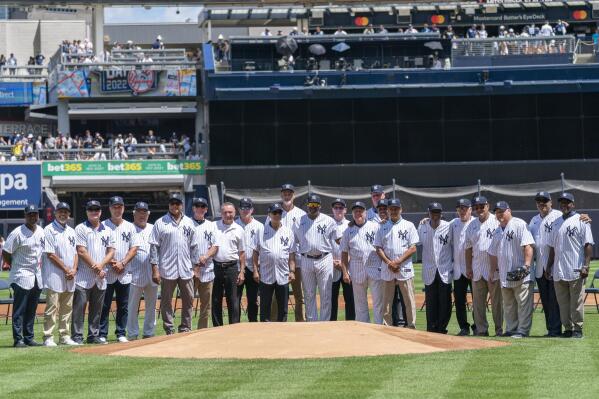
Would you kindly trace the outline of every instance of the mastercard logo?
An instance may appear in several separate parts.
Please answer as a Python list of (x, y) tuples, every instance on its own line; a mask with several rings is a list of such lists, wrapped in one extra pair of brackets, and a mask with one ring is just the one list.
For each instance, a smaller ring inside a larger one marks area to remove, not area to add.
[(354, 24), (357, 26), (365, 26), (369, 25), (370, 21), (368, 17), (356, 17), (354, 20)]
[(572, 12), (572, 17), (575, 20), (585, 20), (588, 18), (588, 14), (587, 11), (583, 10), (577, 10)]
[(441, 24), (445, 23), (445, 19), (446, 20), (444, 15), (432, 15), (430, 19), (431, 23), (436, 24)]

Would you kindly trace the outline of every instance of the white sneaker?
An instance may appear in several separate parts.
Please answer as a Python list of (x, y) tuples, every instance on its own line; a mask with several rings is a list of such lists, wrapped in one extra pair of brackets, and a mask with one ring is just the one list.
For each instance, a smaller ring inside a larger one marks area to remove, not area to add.
[(98, 340), (103, 343), (107, 343), (107, 341), (105, 337), (99, 337)]
[(125, 337), (125, 336), (121, 336), (116, 340), (121, 343), (126, 343), (130, 341)]
[(71, 337), (66, 337), (68, 338), (62, 339), (60, 343), (63, 345), (74, 346), (78, 346), (83, 344), (78, 343), (70, 338)]
[(54, 342), (53, 338), (47, 338), (46, 340), (45, 338), (43, 345), (47, 347), (55, 347), (58, 345)]

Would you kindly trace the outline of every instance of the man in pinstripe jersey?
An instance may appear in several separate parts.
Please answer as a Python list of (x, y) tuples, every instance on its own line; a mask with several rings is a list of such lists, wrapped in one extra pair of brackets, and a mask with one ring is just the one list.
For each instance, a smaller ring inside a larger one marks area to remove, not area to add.
[[(341, 286), (343, 287), (343, 294), (345, 306), (345, 320), (355, 320), (355, 309), (351, 279), (349, 284), (342, 279), (343, 275), (342, 270), (341, 259), (342, 253), (339, 245), (336, 241), (333, 246), (333, 259), (334, 264), (331, 313), (331, 321), (337, 321), (339, 291)], [(333, 218), (337, 226), (338, 232), (338, 236), (342, 236), (344, 231), (348, 228), (349, 222), (345, 217), (347, 210), (346, 202), (342, 199), (338, 198), (332, 202), (332, 208)]]
[(260, 322), (270, 321), (271, 303), (273, 292), (276, 299), (278, 312), (276, 321), (281, 322), (287, 321), (288, 306), (289, 284), (295, 277), (295, 240), (293, 232), (288, 228), (282, 225), (281, 221), (283, 209), (277, 202), (269, 207), (269, 221), (265, 225), (263, 231), (254, 243), (252, 261), (254, 265), (253, 272), (253, 280), (260, 285)]
[(46, 307), (44, 315), (44, 346), (56, 346), (53, 337), (53, 331), (58, 317), (59, 325), (60, 343), (67, 345), (78, 345), (70, 336), (70, 328), (72, 313), (73, 298), (75, 287), (75, 275), (77, 271), (78, 257), (76, 247), (75, 230), (67, 224), (70, 214), (70, 206), (64, 202), (59, 202), (55, 208), (55, 220), (44, 228), (45, 242), (42, 271), (44, 283), (46, 290)]
[(453, 269), (452, 237), (449, 223), (441, 219), (443, 210), (441, 204), (436, 201), (428, 205), (429, 217), (427, 223), (421, 223), (418, 228), (419, 239), (422, 246), (422, 279), (425, 285), (426, 314), (427, 322), (427, 331), (432, 332), (447, 334), (447, 326), (451, 317), (452, 302), (451, 297), (451, 288)]
[(131, 271), (128, 265), (135, 256), (139, 246), (139, 240), (136, 227), (131, 223), (123, 219), (124, 209), (124, 201), (122, 197), (118, 196), (113, 196), (109, 202), (109, 209), (111, 217), (102, 223), (113, 232), (116, 246), (115, 253), (106, 277), (107, 281), (107, 287), (105, 295), (100, 324), (100, 340), (107, 340), (109, 325), (109, 318), (113, 296), (115, 293), (117, 306), (115, 319), (116, 327), (115, 334), (119, 342), (127, 342), (126, 333), (128, 305), (130, 284), (132, 279)]
[(373, 220), (376, 222), (381, 222), (382, 220), (378, 214), (379, 206), (382, 200), (385, 200), (385, 194), (382, 185), (376, 184), (371, 186), (371, 195), (372, 207), (368, 209), (367, 214), (367, 220)]
[(140, 305), (140, 301), (143, 294), (145, 309), (142, 337), (147, 338), (154, 336), (156, 321), (156, 306), (158, 290), (158, 285), (152, 281), (152, 268), (150, 262), (150, 248), (149, 239), (153, 228), (153, 224), (147, 222), (150, 212), (148, 204), (144, 202), (136, 202), (133, 214), (133, 223), (135, 227), (139, 245), (135, 257), (131, 260), (129, 268), (131, 275), (131, 283), (129, 291), (128, 312), (127, 329), (128, 339), (133, 340), (137, 339), (139, 334), (139, 325), (138, 316)]
[(95, 200), (89, 200), (86, 205), (87, 220), (75, 227), (76, 242), (79, 259), (75, 281), (76, 285), (73, 302), (73, 319), (71, 329), (71, 337), (75, 342), (82, 343), (83, 339), (83, 331), (86, 308), (89, 301), (87, 343), (106, 344), (106, 341), (100, 340), (99, 335), (100, 318), (107, 284), (106, 279), (106, 274), (114, 255), (115, 243), (113, 232), (101, 223), (101, 203)]
[(14, 295), (13, 299), (12, 328), (14, 343), (14, 347), (20, 348), (28, 346), (37, 346), (41, 345), (34, 340), (34, 323), (37, 306), (42, 286), (42, 278), (40, 264), (45, 239), (43, 229), (37, 225), (39, 218), (39, 209), (34, 205), (29, 205), (24, 209), (25, 215), (25, 223), (11, 232), (7, 238), (2, 250), (3, 261), (10, 266), (10, 274), (9, 278)]

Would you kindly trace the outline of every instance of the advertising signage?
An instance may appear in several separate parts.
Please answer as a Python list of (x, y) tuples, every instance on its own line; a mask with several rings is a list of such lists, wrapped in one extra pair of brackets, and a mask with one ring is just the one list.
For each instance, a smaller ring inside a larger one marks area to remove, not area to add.
[(23, 210), (26, 206), (31, 205), (41, 206), (42, 195), (41, 166), (39, 163), (33, 164), (19, 163), (17, 164), (0, 164), (0, 210)]
[(176, 174), (197, 175), (202, 175), (205, 173), (203, 161), (197, 160), (128, 160), (124, 161), (48, 161), (43, 163), (43, 176), (97, 176), (120, 175), (172, 175)]

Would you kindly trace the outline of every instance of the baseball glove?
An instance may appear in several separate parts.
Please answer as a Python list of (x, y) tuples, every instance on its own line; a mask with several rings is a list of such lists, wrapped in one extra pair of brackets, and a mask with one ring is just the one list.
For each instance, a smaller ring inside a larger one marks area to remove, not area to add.
[(507, 280), (510, 281), (519, 281), (523, 279), (530, 274), (530, 272), (527, 267), (521, 266), (516, 269), (507, 273)]

